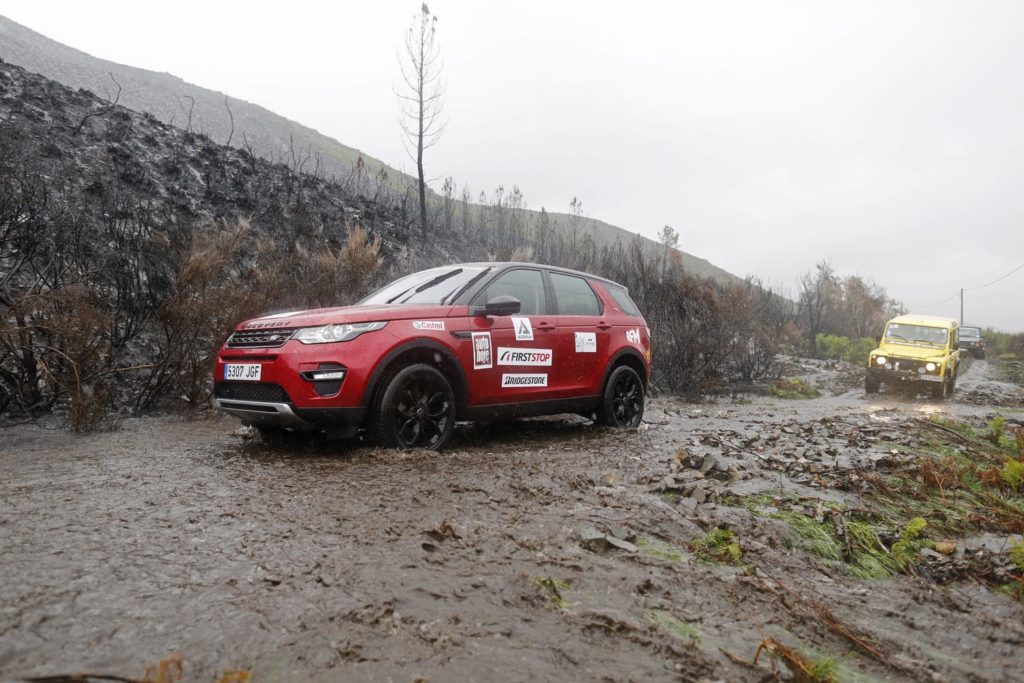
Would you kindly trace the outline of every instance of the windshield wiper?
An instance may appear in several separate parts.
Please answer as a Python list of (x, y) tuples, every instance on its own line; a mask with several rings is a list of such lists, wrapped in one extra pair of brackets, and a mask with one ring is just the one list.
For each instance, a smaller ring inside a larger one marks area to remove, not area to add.
[[(415, 288), (412, 293), (400, 303), (405, 303), (415, 294), (421, 292), (442, 282), (462, 272), (461, 267), (442, 274)], [(391, 299), (388, 303), (392, 303), (395, 299)], [(405, 294), (404, 292), (397, 296), (401, 296)]]
[(441, 298), (438, 305), (443, 305), (449, 301), (453, 301), (458, 298), (461, 294), (474, 284), (493, 268), (488, 267), (472, 278), (464, 285), (460, 287)]
[(906, 338), (900, 335), (896, 334), (889, 334), (888, 333), (887, 338), (892, 338), (899, 339), (905, 341), (911, 341)]
[(395, 302), (399, 298), (408, 292), (411, 288), (411, 287), (401, 291), (400, 293), (386, 301), (386, 304), (391, 304)]

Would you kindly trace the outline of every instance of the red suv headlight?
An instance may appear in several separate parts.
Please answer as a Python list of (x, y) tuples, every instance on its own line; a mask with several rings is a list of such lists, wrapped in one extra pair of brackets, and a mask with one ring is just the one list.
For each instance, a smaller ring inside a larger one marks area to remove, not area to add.
[(319, 327), (301, 328), (295, 332), (293, 338), (304, 344), (318, 344), (351, 341), (362, 334), (382, 329), (388, 322), (368, 322), (364, 323), (331, 324)]

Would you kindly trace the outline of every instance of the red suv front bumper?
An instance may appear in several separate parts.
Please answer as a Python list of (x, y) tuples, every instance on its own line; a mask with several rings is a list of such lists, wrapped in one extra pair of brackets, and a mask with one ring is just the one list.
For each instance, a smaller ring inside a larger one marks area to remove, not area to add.
[[(223, 346), (218, 354), (214, 374), (214, 405), (248, 423), (306, 429), (328, 426), (357, 427), (362, 423), (367, 411), (366, 390), (373, 370), (377, 362), (397, 340), (385, 328), (347, 342), (307, 345), (295, 340), (289, 340), (279, 347), (237, 348)], [(260, 381), (225, 380), (225, 365), (240, 364), (260, 364)], [(317, 381), (318, 373), (344, 372), (343, 378)]]

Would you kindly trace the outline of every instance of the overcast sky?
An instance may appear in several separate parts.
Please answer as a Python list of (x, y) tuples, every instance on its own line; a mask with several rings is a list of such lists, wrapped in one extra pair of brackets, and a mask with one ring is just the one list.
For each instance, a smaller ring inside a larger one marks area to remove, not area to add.
[[(959, 298), (932, 306), (960, 290), (986, 284), (1024, 263), (1024, 2), (859, 1), (855, 2), (634, 2), (433, 0), (448, 86), (446, 135), (427, 158), (428, 176), (452, 175), (474, 192), (518, 184), (531, 208), (567, 211), (571, 197), (580, 197), (586, 214), (653, 237), (665, 223), (681, 232), (681, 248), (740, 275), (756, 275), (794, 291), (797, 277), (821, 259), (830, 259), (838, 272), (873, 278), (915, 312), (958, 316)], [(0, 12), (50, 37), (99, 57), (177, 75), (191, 82), (266, 106), (398, 167), (413, 169), (401, 145), (393, 86), (398, 75), (396, 53), (419, 2), (138, 2), (1, 0)], [(1024, 268), (998, 284), (966, 294), (966, 322), (1024, 331)]]

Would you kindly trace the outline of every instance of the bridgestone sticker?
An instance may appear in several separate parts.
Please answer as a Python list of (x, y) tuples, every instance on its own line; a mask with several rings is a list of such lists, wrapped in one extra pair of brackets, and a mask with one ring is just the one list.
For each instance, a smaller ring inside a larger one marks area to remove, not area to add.
[(578, 353), (597, 353), (596, 333), (584, 332), (575, 332), (575, 351)]
[(548, 349), (538, 349), (516, 348), (498, 347), (497, 352), (497, 365), (516, 366), (552, 366), (553, 352)]
[(511, 317), (511, 321), (515, 332), (515, 337), (517, 341), (531, 341), (534, 339), (531, 321), (529, 318), (521, 317)]
[(493, 367), (492, 356), (491, 337), (489, 332), (474, 332), (472, 335), (473, 357), (473, 366), (475, 370), (484, 369), (488, 369)]
[(531, 387), (547, 387), (547, 374), (502, 374), (502, 388)]
[(421, 330), (434, 330), (441, 331), (445, 330), (445, 321), (414, 321), (413, 324), (414, 329)]
[(631, 329), (625, 331), (626, 338), (628, 342), (635, 344), (641, 344), (641, 338), (639, 329)]

